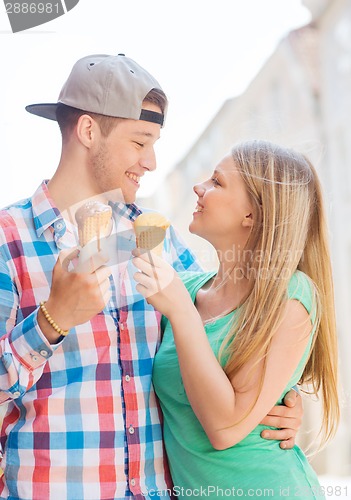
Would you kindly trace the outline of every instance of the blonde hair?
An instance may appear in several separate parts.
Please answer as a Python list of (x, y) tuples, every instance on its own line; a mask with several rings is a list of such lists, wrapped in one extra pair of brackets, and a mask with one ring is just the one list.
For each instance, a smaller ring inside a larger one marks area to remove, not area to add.
[(337, 385), (338, 354), (334, 302), (333, 283), (325, 214), (321, 186), (314, 168), (305, 156), (295, 151), (264, 141), (249, 141), (234, 147), (232, 151), (234, 162), (244, 181), (252, 203), (254, 224), (247, 245), (252, 257), (247, 263), (246, 275), (251, 281), (251, 292), (240, 309), (238, 316), (223, 343), (220, 352), (226, 358), (225, 371), (231, 378), (253, 357), (265, 360), (273, 335), (281, 321), (288, 298), (287, 294), (288, 284), (294, 272), (298, 269), (306, 273), (314, 285), (316, 310), (314, 343), (300, 382), (311, 385), (313, 394), (321, 393), (323, 398), (322, 443), (326, 443), (336, 432), (340, 414)]

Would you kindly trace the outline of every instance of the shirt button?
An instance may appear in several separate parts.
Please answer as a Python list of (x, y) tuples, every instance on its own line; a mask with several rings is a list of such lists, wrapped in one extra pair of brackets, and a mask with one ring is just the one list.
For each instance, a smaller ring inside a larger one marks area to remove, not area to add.
[(65, 225), (61, 222), (57, 222), (55, 226), (55, 227), (57, 230), (61, 230), (64, 226)]
[(45, 350), (41, 350), (40, 353), (41, 356), (46, 357), (48, 354), (49, 353)]
[(131, 486), (135, 486), (136, 485), (136, 481), (133, 477), (130, 481)]
[(134, 434), (135, 431), (133, 426), (130, 426), (128, 430), (128, 431), (130, 434)]
[(20, 396), (20, 392), (18, 391), (17, 391), (13, 393), (13, 397), (16, 398)]
[(125, 377), (126, 382), (129, 382), (130, 381), (130, 377), (131, 376), (127, 375)]

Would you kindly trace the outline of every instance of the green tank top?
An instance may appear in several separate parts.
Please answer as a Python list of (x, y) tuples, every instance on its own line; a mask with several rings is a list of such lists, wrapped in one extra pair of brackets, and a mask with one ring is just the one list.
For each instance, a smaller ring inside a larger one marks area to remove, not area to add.
[[(300, 448), (296, 446), (291, 450), (282, 450), (279, 446), (279, 442), (263, 440), (260, 435), (265, 426), (259, 425), (238, 444), (225, 450), (215, 450), (211, 445), (206, 434), (191, 407), (183, 386), (177, 355), (170, 323), (163, 317), (162, 324), (164, 330), (163, 339), (154, 361), (153, 382), (164, 416), (164, 440), (174, 486), (174, 493), (180, 498), (204, 497), (208, 498), (235, 497), (242, 496), (280, 498), (325, 498), (316, 475)], [(288, 285), (288, 298), (300, 301), (311, 316), (313, 322), (314, 309), (312, 287), (310, 280), (303, 272), (296, 271)], [(205, 330), (212, 349), (217, 356), (222, 341), (236, 311), (205, 325)], [(197, 292), (216, 273), (191, 273), (187, 272), (180, 275), (193, 300)], [(313, 335), (311, 332), (309, 343), (295, 372), (277, 403), (281, 404), (284, 395), (299, 381), (310, 352)]]

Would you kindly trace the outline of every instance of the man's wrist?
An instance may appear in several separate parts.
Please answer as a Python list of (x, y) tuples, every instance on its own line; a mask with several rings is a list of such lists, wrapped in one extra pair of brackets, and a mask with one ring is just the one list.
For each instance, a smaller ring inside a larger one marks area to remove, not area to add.
[(69, 328), (65, 328), (63, 320), (60, 325), (60, 320), (56, 318), (60, 315), (56, 314), (56, 310), (48, 300), (47, 302), (40, 306), (38, 312), (38, 317), (37, 317), (39, 326), (42, 332), (49, 342), (50, 344), (54, 344), (60, 341), (68, 334)]
[(45, 302), (45, 306), (50, 315), (58, 326), (63, 330), (69, 330), (74, 326), (69, 319), (71, 315), (67, 315), (67, 310), (62, 307), (54, 300), (49, 297), (47, 301)]
[(50, 314), (46, 307), (45, 303), (47, 302), (44, 301), (40, 302), (40, 308), (46, 320), (59, 335), (64, 337), (68, 335), (69, 331), (69, 329), (66, 330), (61, 328), (55, 321)]

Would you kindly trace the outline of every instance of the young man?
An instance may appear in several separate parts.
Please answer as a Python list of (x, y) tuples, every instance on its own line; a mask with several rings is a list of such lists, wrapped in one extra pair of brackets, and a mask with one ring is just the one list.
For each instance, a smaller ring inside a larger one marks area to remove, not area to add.
[[(32, 197), (4, 209), (0, 214), (0, 402), (8, 404), (1, 433), (3, 457), (1, 464), (4, 473), (0, 487), (0, 499), (43, 500), (87, 500), (136, 498), (169, 497), (166, 491), (171, 485), (163, 449), (159, 410), (151, 381), (153, 357), (159, 342), (159, 316), (136, 291), (130, 252), (135, 246), (133, 223), (140, 210), (134, 203), (141, 177), (156, 168), (154, 145), (159, 137), (167, 106), (167, 100), (157, 81), (134, 61), (121, 54), (117, 56), (93, 55), (82, 58), (75, 65), (60, 94), (58, 103), (31, 105), (26, 108), (29, 112), (58, 121), (62, 134), (62, 154), (57, 170), (50, 181), (44, 181)], [(114, 264), (107, 268), (102, 260), (87, 272), (77, 273), (69, 271), (73, 248), (77, 246), (77, 229), (66, 214), (87, 199), (107, 200), (112, 208), (116, 239)], [(171, 227), (166, 236), (163, 255), (178, 270), (199, 269), (194, 256), (184, 245)], [(270, 433), (272, 438), (287, 440), (287, 447), (292, 446), (301, 411), (278, 407), (265, 420), (266, 425), (290, 428)]]

